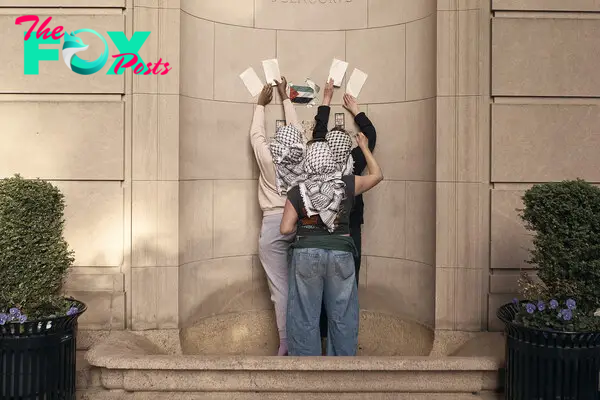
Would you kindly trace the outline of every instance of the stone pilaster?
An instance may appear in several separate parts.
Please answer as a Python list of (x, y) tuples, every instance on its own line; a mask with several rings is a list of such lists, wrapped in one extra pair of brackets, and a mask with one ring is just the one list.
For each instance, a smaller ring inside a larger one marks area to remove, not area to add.
[(132, 0), (131, 9), (133, 31), (151, 31), (150, 35), (139, 53), (145, 63), (169, 62), (172, 69), (167, 75), (131, 75), (132, 142), (131, 147), (131, 264), (129, 293), (130, 329), (137, 330), (178, 328), (178, 275), (179, 271), (178, 249), (179, 187), (179, 88), (180, 8), (178, 0)]
[(437, 147), (436, 278), (435, 326), (437, 331), (478, 331), (486, 328), (489, 256), (489, 68), (490, 2), (481, 0), (438, 0), (437, 33)]

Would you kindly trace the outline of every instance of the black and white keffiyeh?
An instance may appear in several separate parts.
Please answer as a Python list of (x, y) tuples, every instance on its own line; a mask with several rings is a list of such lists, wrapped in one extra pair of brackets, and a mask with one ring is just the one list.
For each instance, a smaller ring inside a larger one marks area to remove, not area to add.
[(306, 175), (306, 179), (300, 182), (299, 187), (303, 202), (308, 216), (310, 217), (318, 214), (329, 231), (332, 232), (336, 229), (335, 221), (340, 209), (340, 204), (345, 198), (345, 184), (341, 179), (343, 175), (339, 164), (336, 159), (328, 142), (315, 142), (308, 147), (304, 164)]
[(351, 152), (353, 143), (349, 134), (343, 131), (335, 130), (335, 129), (327, 133), (326, 140), (329, 145), (335, 161), (340, 167), (344, 176), (353, 174), (354, 162)]
[(352, 140), (346, 132), (335, 130), (328, 133), (325, 141), (318, 141), (311, 144), (307, 149), (304, 143), (303, 133), (291, 124), (278, 129), (270, 144), (270, 148), (276, 172), (276, 179), (277, 189), (280, 195), (286, 195), (289, 189), (298, 185), (308, 218), (318, 214), (330, 233), (336, 230), (335, 221), (339, 213), (341, 204), (345, 197), (345, 190), (346, 186), (342, 179), (343, 175), (352, 175), (354, 162), (351, 155)]
[(292, 125), (287, 125), (278, 129), (270, 144), (270, 148), (276, 172), (276, 180), (277, 190), (280, 195), (285, 196), (290, 188), (298, 184), (300, 180), (304, 179), (304, 167), (303, 167), (305, 151), (305, 146), (303, 138), (303, 133), (297, 128)]

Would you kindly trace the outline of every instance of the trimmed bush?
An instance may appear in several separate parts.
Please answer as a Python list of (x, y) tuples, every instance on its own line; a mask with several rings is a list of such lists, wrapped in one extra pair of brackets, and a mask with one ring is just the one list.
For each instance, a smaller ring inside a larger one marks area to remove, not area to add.
[(533, 247), (530, 251), (531, 257), (528, 262), (535, 265), (539, 281), (535, 281), (526, 275), (519, 281), (523, 297), (531, 301), (520, 308), (517, 319), (527, 326), (567, 331), (594, 330), (600, 328), (600, 318), (594, 317), (594, 313), (600, 306), (600, 188), (582, 180), (573, 180), (535, 185), (523, 195), (524, 209), (520, 212), (527, 229), (533, 232)]
[(63, 236), (65, 202), (63, 194), (54, 185), (42, 180), (26, 180), (17, 175), (13, 177), (0, 180), (0, 312), (8, 313), (10, 308), (17, 308), (31, 319), (66, 313), (71, 304), (62, 297), (61, 289), (66, 275), (74, 260), (73, 256)]

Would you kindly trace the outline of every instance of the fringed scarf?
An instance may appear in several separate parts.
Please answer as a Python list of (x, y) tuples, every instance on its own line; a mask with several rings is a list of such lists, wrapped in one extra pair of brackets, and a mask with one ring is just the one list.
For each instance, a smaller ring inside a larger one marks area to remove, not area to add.
[(282, 196), (285, 196), (290, 188), (297, 185), (300, 180), (304, 179), (304, 170), (303, 166), (305, 151), (305, 146), (302, 132), (292, 125), (287, 125), (278, 129), (270, 144), (270, 148), (276, 172), (276, 184), (278, 193)]
[[(306, 173), (306, 179), (299, 183), (299, 187), (303, 202), (308, 216), (310, 217), (318, 214), (323, 222), (326, 226), (329, 232), (333, 232), (336, 228), (335, 221), (340, 209), (340, 204), (345, 198), (345, 184), (342, 180), (343, 172), (341, 165), (338, 160), (344, 158), (342, 152), (335, 156), (328, 142), (315, 142), (308, 147), (304, 164), (304, 168)], [(345, 158), (349, 157), (349, 151)]]
[(351, 152), (353, 143), (349, 134), (343, 131), (335, 130), (335, 129), (327, 133), (326, 140), (329, 145), (335, 161), (341, 169), (342, 173), (344, 176), (353, 174), (354, 166), (354, 161)]

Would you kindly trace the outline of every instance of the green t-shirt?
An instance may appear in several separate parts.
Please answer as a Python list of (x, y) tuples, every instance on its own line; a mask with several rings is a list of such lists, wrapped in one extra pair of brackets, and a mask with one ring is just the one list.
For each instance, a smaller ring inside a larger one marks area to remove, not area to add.
[(310, 248), (341, 251), (352, 253), (356, 257), (358, 253), (354, 240), (350, 236), (336, 235), (331, 235), (327, 236), (323, 235), (317, 235), (305, 237), (297, 237), (295, 242), (291, 244), (291, 249)]

